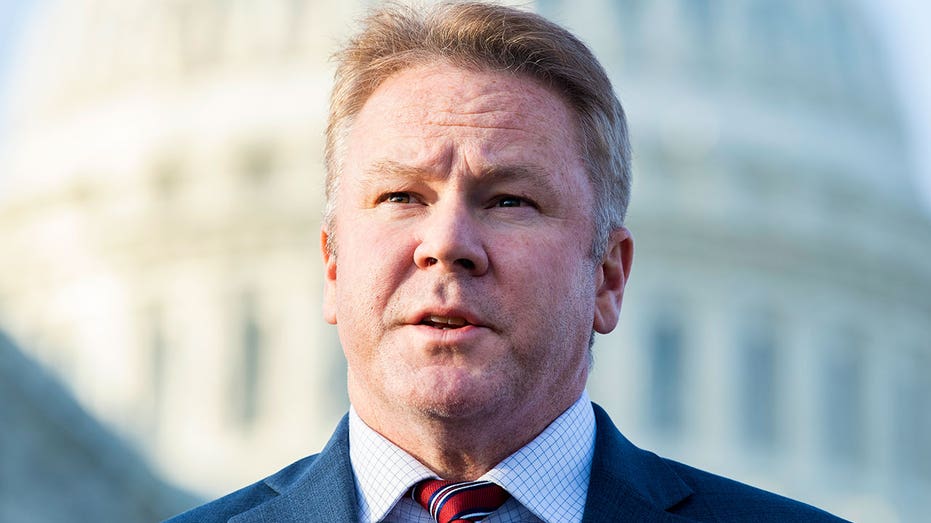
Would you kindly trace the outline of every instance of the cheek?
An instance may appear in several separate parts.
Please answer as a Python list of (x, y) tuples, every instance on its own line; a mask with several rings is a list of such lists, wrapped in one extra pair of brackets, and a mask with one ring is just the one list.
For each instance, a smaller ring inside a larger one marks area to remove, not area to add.
[(339, 311), (344, 321), (352, 321), (359, 325), (366, 325), (370, 331), (382, 318), (398, 288), (413, 264), (412, 250), (403, 236), (373, 226), (369, 223), (352, 223), (353, 231), (350, 237), (344, 235), (339, 244), (339, 260), (337, 268)]
[(408, 259), (412, 259), (412, 254), (417, 235), (416, 227), (412, 224), (402, 221), (393, 221), (384, 217), (376, 210), (367, 210), (361, 219), (352, 220), (348, 226), (352, 236), (352, 251), (355, 255), (365, 258), (371, 264), (396, 262), (397, 258), (409, 254)]
[(355, 277), (369, 282), (377, 277), (382, 279), (385, 274), (392, 274), (400, 270), (403, 265), (412, 265), (414, 237), (410, 230), (397, 226), (389, 226), (373, 220), (358, 220), (348, 224), (347, 229), (351, 231), (351, 238), (341, 238), (340, 253), (345, 257), (352, 257), (347, 261), (355, 266)]

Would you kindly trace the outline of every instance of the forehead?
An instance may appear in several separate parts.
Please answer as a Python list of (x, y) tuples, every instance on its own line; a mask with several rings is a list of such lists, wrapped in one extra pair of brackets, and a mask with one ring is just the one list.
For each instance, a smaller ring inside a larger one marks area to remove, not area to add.
[(579, 151), (575, 119), (572, 112), (561, 97), (534, 79), (505, 72), (469, 70), (444, 63), (434, 63), (405, 69), (385, 80), (372, 94), (354, 120), (350, 133), (350, 141), (366, 150), (383, 149), (391, 145), (403, 150), (404, 142), (416, 151), (394, 150), (391, 155), (408, 153), (424, 156), (437, 153), (452, 141), (463, 148), (471, 148), (485, 159), (517, 153), (557, 157), (562, 161), (577, 160)]
[(494, 117), (504, 116), (500, 104), (504, 102), (517, 113), (529, 110), (555, 118), (569, 120), (569, 108), (560, 96), (531, 77), (510, 72), (463, 68), (444, 62), (434, 62), (403, 69), (383, 81), (371, 94), (363, 107), (363, 111), (388, 105), (409, 110), (415, 115), (421, 115), (433, 109), (450, 108), (453, 114), (472, 115), (483, 115), (492, 121)]

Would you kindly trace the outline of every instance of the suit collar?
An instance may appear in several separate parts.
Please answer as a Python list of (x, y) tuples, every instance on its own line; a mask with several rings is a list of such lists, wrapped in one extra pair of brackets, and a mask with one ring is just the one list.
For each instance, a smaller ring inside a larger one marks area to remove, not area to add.
[(348, 429), (348, 418), (344, 416), (330, 440), (319, 455), (305, 459), (307, 464), (302, 467), (290, 467), (266, 479), (265, 483), (280, 495), (257, 507), (230, 519), (228, 523), (294, 523), (310, 521), (358, 521), (358, 512), (355, 482), (349, 456)]
[[(596, 442), (583, 523), (610, 521), (672, 522), (687, 521), (666, 511), (690, 496), (692, 491), (664, 461), (654, 454), (637, 448), (620, 433), (603, 409), (593, 403), (596, 420)], [(296, 523), (306, 521), (358, 521), (358, 512), (355, 483), (349, 456), (348, 421), (345, 416), (328, 443), (319, 455), (306, 459), (303, 466), (291, 467), (266, 479), (265, 483), (280, 495), (257, 507), (230, 519), (230, 523)]]
[(597, 425), (595, 453), (592, 465), (592, 470), (583, 522), (618, 521), (686, 521), (665, 511), (691, 495), (692, 491), (664, 461), (654, 454), (637, 448), (620, 433), (604, 410), (593, 403)]

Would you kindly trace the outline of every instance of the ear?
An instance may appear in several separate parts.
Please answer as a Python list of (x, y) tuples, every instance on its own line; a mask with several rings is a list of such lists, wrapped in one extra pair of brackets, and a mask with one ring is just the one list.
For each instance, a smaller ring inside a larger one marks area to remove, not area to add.
[(630, 273), (633, 256), (633, 239), (629, 230), (623, 227), (614, 230), (609, 237), (607, 248), (596, 273), (596, 290), (593, 326), (594, 330), (602, 334), (606, 334), (612, 331), (617, 325), (622, 303), (624, 290)]
[(323, 315), (325, 320), (329, 323), (335, 325), (337, 322), (337, 306), (336, 285), (337, 271), (336, 256), (330, 251), (329, 240), (329, 236), (325, 229), (321, 227), (321, 250), (323, 259), (324, 271)]

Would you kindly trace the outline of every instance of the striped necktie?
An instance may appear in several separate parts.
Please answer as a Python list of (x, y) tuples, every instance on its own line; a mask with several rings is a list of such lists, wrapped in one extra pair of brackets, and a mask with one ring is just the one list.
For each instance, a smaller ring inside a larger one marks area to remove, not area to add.
[(480, 521), (501, 506), (510, 496), (503, 488), (489, 481), (479, 481), (457, 482), (429, 479), (420, 482), (411, 488), (411, 496), (423, 506), (438, 523), (464, 523)]

